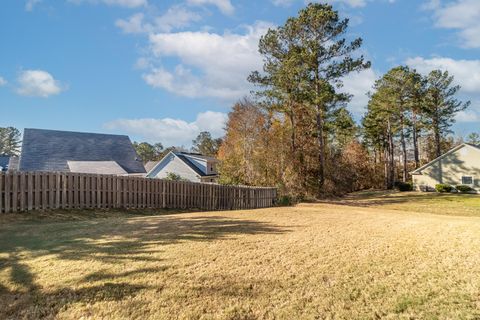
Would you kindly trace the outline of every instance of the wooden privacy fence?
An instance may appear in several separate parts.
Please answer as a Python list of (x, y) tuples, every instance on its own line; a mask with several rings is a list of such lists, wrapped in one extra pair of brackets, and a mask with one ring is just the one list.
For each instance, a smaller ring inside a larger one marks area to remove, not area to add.
[(180, 209), (195, 208), (205, 210), (223, 210), (265, 208), (273, 206), (276, 200), (277, 192), (275, 188), (250, 187), (242, 186), (228, 186), (213, 184), (151, 179), (141, 177), (101, 175), (70, 173), (22, 172), (0, 173), (0, 213), (6, 213), (45, 209), (121, 208), (135, 209), (148, 208), (173, 208)]

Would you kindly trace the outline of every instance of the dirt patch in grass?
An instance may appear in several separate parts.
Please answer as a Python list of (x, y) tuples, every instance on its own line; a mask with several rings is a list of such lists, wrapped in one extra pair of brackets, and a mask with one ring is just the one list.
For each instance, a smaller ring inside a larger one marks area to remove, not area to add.
[(362, 319), (475, 319), (480, 317), (480, 218), (428, 214), (367, 207), (344, 206), (329, 204), (307, 204), (292, 207), (242, 211), (185, 213), (179, 214), (56, 221), (11, 222), (0, 225), (0, 319), (38, 318), (85, 319), (109, 318), (118, 319)]

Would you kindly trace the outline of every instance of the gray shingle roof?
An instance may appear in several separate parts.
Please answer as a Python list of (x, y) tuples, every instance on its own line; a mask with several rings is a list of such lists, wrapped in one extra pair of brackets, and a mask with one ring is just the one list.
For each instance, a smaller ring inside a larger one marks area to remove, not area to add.
[(88, 133), (35, 129), (25, 129), (23, 139), (22, 149), (19, 168), (20, 171), (54, 171), (69, 172), (68, 161), (115, 161), (128, 173), (145, 173), (144, 165), (137, 155), (128, 136), (119, 135)]
[(217, 174), (207, 174), (201, 170), (194, 164), (189, 160), (187, 156), (189, 155), (188, 153), (178, 152), (174, 152), (176, 156), (180, 159), (193, 170), (200, 176), (202, 177), (217, 176)]
[(128, 173), (121, 167), (120, 167), (116, 161), (67, 161), (70, 171), (70, 172), (79, 173), (101, 174), (120, 175), (124, 175)]
[(144, 165), (146, 172), (147, 170), (147, 173), (151, 171), (160, 161), (149, 161)]
[(0, 171), (6, 171), (8, 167), (10, 159), (10, 156), (8, 156), (0, 155)]
[(184, 155), (189, 156), (200, 159), (208, 161), (217, 162), (219, 161), (214, 157), (210, 156), (206, 156), (199, 153), (183, 152), (179, 152)]

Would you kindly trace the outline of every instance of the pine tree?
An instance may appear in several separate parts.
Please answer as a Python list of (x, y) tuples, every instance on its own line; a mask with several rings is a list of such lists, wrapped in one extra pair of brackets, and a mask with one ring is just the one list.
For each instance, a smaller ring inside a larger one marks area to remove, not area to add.
[(425, 103), (426, 123), (428, 127), (432, 132), (435, 144), (435, 154), (437, 157), (441, 155), (444, 150), (442, 150), (442, 137), (451, 132), (450, 128), (455, 121), (455, 115), (459, 112), (464, 110), (470, 105), (470, 101), (462, 102), (455, 97), (460, 89), (459, 85), (453, 85), (454, 77), (449, 75), (448, 71), (434, 70), (427, 76), (426, 81), (427, 85), (425, 97)]
[(21, 135), (19, 130), (13, 127), (5, 127), (0, 129), (0, 155), (9, 155), (11, 156), (18, 155), (20, 149), (21, 141), (20, 139)]

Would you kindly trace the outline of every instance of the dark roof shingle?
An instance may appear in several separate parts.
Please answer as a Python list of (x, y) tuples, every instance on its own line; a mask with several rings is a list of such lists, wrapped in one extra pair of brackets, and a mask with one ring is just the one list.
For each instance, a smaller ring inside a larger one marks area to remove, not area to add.
[(68, 161), (115, 161), (128, 173), (145, 173), (145, 169), (142, 162), (137, 155), (128, 136), (122, 135), (100, 134), (37, 129), (25, 129), (23, 139), (22, 149), (19, 168), (20, 171), (54, 171), (69, 172)]
[(194, 164), (192, 163), (188, 157), (189, 154), (187, 153), (179, 152), (175, 152), (175, 155), (180, 159), (193, 170), (200, 176), (203, 177), (215, 176), (217, 175), (216, 173), (212, 174), (207, 174), (201, 170)]
[(0, 155), (0, 171), (6, 171), (8, 168), (10, 160), (10, 156), (4, 155)]

